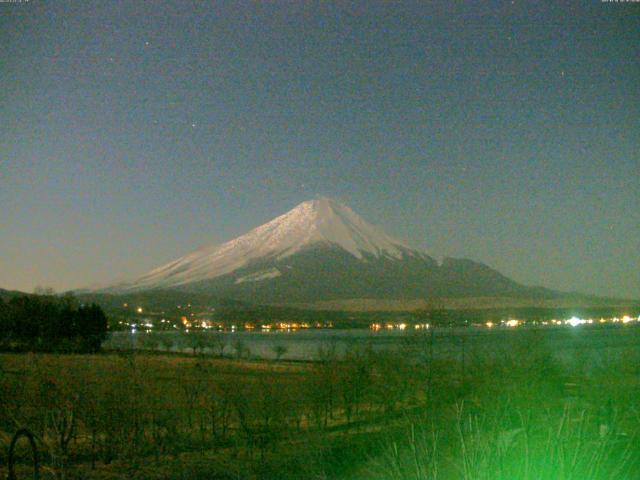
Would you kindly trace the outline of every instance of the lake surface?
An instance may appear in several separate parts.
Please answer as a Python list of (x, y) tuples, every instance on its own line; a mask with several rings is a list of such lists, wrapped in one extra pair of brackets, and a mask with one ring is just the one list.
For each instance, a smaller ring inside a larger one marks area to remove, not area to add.
[[(335, 329), (314, 329), (294, 331), (228, 332), (203, 332), (204, 352), (210, 354), (218, 351), (223, 344), (225, 356), (235, 356), (240, 348), (244, 356), (253, 358), (272, 359), (277, 358), (278, 347), (283, 352), (281, 358), (292, 360), (318, 360), (325, 351), (332, 350), (339, 355), (361, 349), (370, 349), (374, 351), (395, 350), (404, 356), (427, 356), (433, 344), (434, 356), (441, 358), (466, 357), (473, 360), (474, 355), (498, 355), (520, 352), (526, 353), (528, 347), (535, 344), (545, 347), (550, 354), (563, 361), (580, 360), (586, 362), (598, 362), (633, 353), (640, 353), (640, 325), (636, 323), (628, 325), (594, 325), (541, 327), (537, 328), (527, 327), (510, 328), (504, 327), (485, 328), (481, 327), (441, 328), (436, 330), (432, 341), (430, 331), (396, 330), (373, 331), (368, 329), (339, 330)], [(155, 336), (154, 349), (163, 351), (162, 338), (169, 337), (170, 350), (176, 352), (191, 352), (189, 333), (171, 332), (142, 333), (114, 332), (104, 346), (110, 349), (150, 349), (149, 335)]]

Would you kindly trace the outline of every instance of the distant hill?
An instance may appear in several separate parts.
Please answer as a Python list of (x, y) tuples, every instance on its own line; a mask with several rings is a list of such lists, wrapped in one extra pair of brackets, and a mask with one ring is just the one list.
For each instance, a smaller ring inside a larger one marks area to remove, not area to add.
[(8, 290), (0, 288), (0, 298), (5, 301), (9, 301), (12, 298), (18, 296), (28, 296), (33, 294), (14, 290)]

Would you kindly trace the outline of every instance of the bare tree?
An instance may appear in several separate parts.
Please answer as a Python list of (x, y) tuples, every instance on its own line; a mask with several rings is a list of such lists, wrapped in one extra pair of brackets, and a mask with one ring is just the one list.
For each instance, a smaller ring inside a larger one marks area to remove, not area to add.
[(414, 316), (419, 322), (428, 324), (429, 331), (429, 335), (427, 356), (428, 368), (427, 391), (430, 402), (433, 397), (433, 372), (436, 329), (449, 325), (449, 318), (445, 308), (444, 302), (440, 299), (436, 298), (426, 299), (424, 308), (414, 312)]
[(272, 349), (276, 357), (276, 361), (280, 361), (281, 357), (287, 353), (289, 348), (283, 345), (279, 344), (273, 346)]
[(227, 339), (224, 333), (220, 332), (217, 332), (212, 334), (211, 338), (211, 342), (215, 355), (222, 358), (227, 345)]

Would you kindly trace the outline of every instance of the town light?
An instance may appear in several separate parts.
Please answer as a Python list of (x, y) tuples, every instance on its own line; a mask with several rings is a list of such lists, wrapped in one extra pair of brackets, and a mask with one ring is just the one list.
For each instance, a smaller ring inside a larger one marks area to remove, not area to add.
[(565, 323), (570, 325), (573, 327), (586, 323), (586, 321), (577, 317), (574, 316), (567, 320), (566, 321)]

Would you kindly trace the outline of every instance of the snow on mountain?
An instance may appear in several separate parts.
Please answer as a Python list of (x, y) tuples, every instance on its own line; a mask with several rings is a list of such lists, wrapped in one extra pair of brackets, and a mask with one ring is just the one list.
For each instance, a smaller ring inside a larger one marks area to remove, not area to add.
[[(340, 247), (364, 262), (367, 255), (378, 258), (382, 256), (399, 259), (405, 255), (424, 256), (388, 235), (378, 228), (366, 222), (348, 207), (331, 199), (321, 198), (301, 203), (290, 211), (243, 235), (220, 245), (205, 247), (147, 273), (124, 289), (169, 288), (218, 277), (246, 266), (253, 261), (266, 258), (283, 259), (313, 244), (323, 244)], [(277, 277), (280, 273), (272, 270), (255, 275), (251, 275), (240, 281), (255, 281)]]
[(276, 268), (270, 268), (270, 269), (254, 273), (244, 276), (237, 278), (234, 283), (239, 284), (245, 282), (253, 282), (258, 281), (275, 278), (281, 276), (281, 272)]

